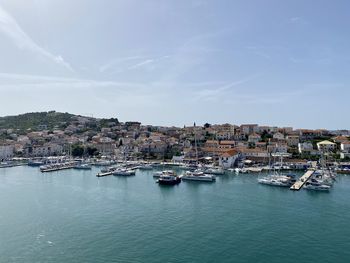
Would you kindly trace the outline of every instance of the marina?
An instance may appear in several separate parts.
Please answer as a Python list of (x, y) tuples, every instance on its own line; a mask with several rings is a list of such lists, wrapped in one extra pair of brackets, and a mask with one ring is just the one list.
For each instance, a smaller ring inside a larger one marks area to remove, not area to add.
[[(276, 249), (285, 256), (284, 262), (289, 263), (299, 262), (304, 263), (312, 262), (317, 257), (321, 263), (333, 262), (335, 256), (339, 262), (346, 262), (350, 255), (347, 249), (347, 241), (350, 234), (348, 226), (349, 217), (350, 177), (339, 175), (331, 192), (291, 191), (287, 188), (267, 187), (257, 183), (257, 175), (253, 173), (237, 174), (226, 170), (224, 175), (216, 176), (216, 183), (184, 182), (169, 187), (158, 185), (152, 175), (157, 171), (162, 171), (162, 167), (151, 170), (136, 170), (136, 176), (127, 177), (119, 176), (109, 176), (98, 179), (94, 176), (101, 171), (100, 167), (92, 166), (92, 170), (81, 170), (69, 169), (51, 173), (41, 173), (39, 169), (25, 166), (0, 169), (0, 208), (9, 212), (0, 216), (0, 262), (7, 262), (10, 257), (17, 263), (45, 261), (53, 263), (64, 262), (112, 262), (116, 258), (125, 262), (131, 261), (136, 257), (148, 262), (155, 262), (154, 252), (158, 255), (156, 262), (232, 262), (233, 257), (237, 263), (254, 262), (258, 259), (262, 262), (280, 263), (280, 254), (276, 254)], [(177, 251), (164, 251), (163, 247), (172, 245), (177, 243)], [(170, 168), (179, 175), (183, 174), (184, 170), (175, 166)], [(192, 245), (210, 241), (210, 248)], [(303, 249), (298, 255), (294, 254), (300, 247), (303, 243)], [(61, 253), (73, 249), (74, 253)], [(309, 240), (317, 240), (316, 246)], [(133, 246), (125, 245), (132, 242)], [(314, 231), (320, 228), (324, 231)]]

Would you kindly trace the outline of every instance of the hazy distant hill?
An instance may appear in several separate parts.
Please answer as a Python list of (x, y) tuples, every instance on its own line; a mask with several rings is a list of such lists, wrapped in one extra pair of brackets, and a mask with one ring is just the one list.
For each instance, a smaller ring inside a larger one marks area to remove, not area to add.
[(64, 125), (64, 123), (69, 123), (75, 115), (67, 113), (61, 113), (53, 111), (48, 112), (44, 112), (28, 113), (15, 116), (0, 117), (0, 129), (16, 129), (25, 130), (30, 129), (34, 130), (38, 129), (42, 125), (46, 125), (48, 129), (52, 129), (56, 126), (60, 127)]

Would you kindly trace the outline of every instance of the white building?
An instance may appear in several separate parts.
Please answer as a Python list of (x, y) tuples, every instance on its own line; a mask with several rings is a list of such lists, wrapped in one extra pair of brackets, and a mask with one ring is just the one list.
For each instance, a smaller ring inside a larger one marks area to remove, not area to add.
[(304, 142), (302, 143), (298, 143), (298, 150), (300, 154), (307, 153), (309, 153), (313, 151), (314, 150), (313, 148), (313, 144), (310, 142)]
[(350, 141), (345, 141), (347, 142), (342, 142), (340, 146), (342, 152), (350, 153)]
[(239, 155), (237, 151), (232, 149), (231, 149), (222, 154), (219, 158), (219, 165), (223, 168), (230, 168), (234, 167), (236, 161)]

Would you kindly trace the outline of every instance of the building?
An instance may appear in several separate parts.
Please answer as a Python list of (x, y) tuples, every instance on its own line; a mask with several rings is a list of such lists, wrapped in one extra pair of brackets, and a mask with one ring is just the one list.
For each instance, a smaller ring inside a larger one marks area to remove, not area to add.
[(350, 153), (350, 141), (345, 141), (340, 144), (340, 148), (342, 152)]
[(240, 133), (245, 135), (249, 135), (253, 133), (257, 133), (259, 132), (259, 128), (257, 124), (244, 124), (240, 126)]
[(336, 144), (326, 140), (318, 143), (317, 142), (317, 147), (320, 152), (333, 152), (335, 150), (336, 146)]
[(284, 135), (280, 132), (276, 132), (278, 133), (273, 134), (273, 139), (280, 140), (284, 140)]
[(305, 142), (301, 143), (298, 143), (298, 152), (301, 154), (309, 154), (314, 150), (313, 145), (311, 142)]
[(219, 160), (219, 165), (223, 168), (233, 168), (239, 155), (238, 151), (232, 149), (230, 150), (229, 150), (220, 155)]
[(251, 143), (255, 144), (259, 142), (261, 140), (261, 136), (259, 134), (253, 133), (249, 135), (248, 138), (248, 142)]
[(297, 147), (300, 141), (299, 136), (297, 135), (288, 135), (286, 138), (287, 145), (291, 147)]

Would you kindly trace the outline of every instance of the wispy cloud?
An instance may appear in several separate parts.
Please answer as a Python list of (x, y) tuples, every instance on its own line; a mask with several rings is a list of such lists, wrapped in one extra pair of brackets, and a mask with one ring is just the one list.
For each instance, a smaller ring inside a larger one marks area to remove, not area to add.
[(127, 68), (130, 69), (135, 69), (151, 64), (155, 62), (155, 60), (153, 59), (149, 59), (145, 60), (129, 67)]
[(297, 16), (289, 18), (288, 22), (292, 24), (307, 24), (307, 22), (304, 18)]
[(249, 77), (235, 81), (227, 83), (224, 85), (220, 87), (216, 87), (209, 89), (208, 88), (200, 90), (195, 92), (195, 96), (193, 96), (193, 99), (198, 101), (214, 101), (219, 100), (226, 96), (227, 96), (227, 94), (231, 92), (234, 87), (241, 85), (250, 81), (260, 76), (260, 74), (256, 74)]
[(70, 64), (65, 61), (61, 55), (55, 55), (51, 53), (47, 50), (42, 47), (37, 43), (27, 34), (24, 31), (13, 17), (0, 6), (0, 31), (2, 32), (13, 41), (16, 46), (20, 49), (29, 51), (37, 55), (39, 55), (63, 67), (72, 72), (74, 72)]
[(143, 59), (145, 57), (143, 56), (128, 56), (130, 57), (117, 58), (112, 60), (105, 64), (101, 66), (100, 66), (99, 70), (102, 74), (103, 73), (112, 69), (116, 67), (117, 66), (119, 66), (124, 63), (127, 62)]
[(170, 55), (166, 55), (164, 56), (159, 57), (143, 56), (133, 56), (122, 58), (115, 59), (100, 67), (99, 71), (102, 73), (110, 72), (113, 73), (119, 73), (124, 72), (130, 70), (140, 69), (142, 68), (153, 69), (155, 68), (157, 64), (161, 63), (162, 61), (171, 57)]

